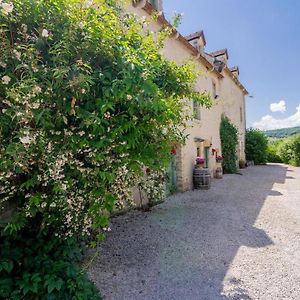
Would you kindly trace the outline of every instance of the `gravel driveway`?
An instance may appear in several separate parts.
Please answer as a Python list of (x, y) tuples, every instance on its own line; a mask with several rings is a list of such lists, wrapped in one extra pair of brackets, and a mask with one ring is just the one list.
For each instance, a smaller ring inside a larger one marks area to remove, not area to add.
[(151, 212), (133, 212), (113, 219), (111, 226), (112, 230), (100, 247), (100, 256), (96, 258), (89, 272), (91, 278), (100, 290), (105, 299), (197, 299), (201, 300), (238, 299), (261, 299), (265, 300), (284, 299), (300, 299), (300, 168), (289, 167), (285, 165), (275, 164), (271, 165), (251, 167), (243, 171), (243, 175), (226, 175), (223, 180), (214, 180), (210, 191), (192, 191), (170, 197), (165, 203), (153, 208)]

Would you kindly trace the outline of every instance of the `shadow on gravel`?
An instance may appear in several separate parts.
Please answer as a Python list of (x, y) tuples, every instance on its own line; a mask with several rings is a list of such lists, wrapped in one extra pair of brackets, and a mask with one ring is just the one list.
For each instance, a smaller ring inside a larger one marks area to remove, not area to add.
[(283, 194), (281, 192), (275, 191), (270, 191), (269, 195), (272, 196), (282, 196)]
[[(100, 246), (101, 255), (97, 258), (90, 270), (90, 276), (106, 299), (198, 299), (202, 300), (241, 299), (251, 299), (247, 292), (243, 287), (243, 283), (234, 278), (228, 279), (226, 275), (231, 263), (241, 246), (256, 248), (272, 245), (272, 241), (263, 230), (255, 227), (255, 222), (268, 195), (281, 197), (281, 193), (271, 190), (275, 183), (283, 184), (286, 180), (287, 168), (283, 165), (269, 165), (265, 166), (250, 167), (243, 172), (244, 176), (226, 175), (223, 180), (213, 182), (211, 190), (207, 191), (192, 191), (182, 194), (177, 194), (161, 205), (154, 208), (150, 213), (134, 212), (114, 219), (112, 223), (112, 231)], [(224, 281), (228, 290), (224, 291)]]

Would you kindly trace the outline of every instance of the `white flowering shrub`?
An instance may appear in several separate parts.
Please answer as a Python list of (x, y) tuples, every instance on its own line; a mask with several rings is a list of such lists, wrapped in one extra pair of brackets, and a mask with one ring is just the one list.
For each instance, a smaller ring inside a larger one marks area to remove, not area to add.
[(154, 204), (166, 198), (166, 187), (165, 182), (166, 178), (164, 170), (151, 170), (147, 167), (147, 171), (144, 177), (140, 178), (139, 181), (138, 185), (140, 189), (146, 193), (148, 201), (149, 201), (150, 205)]
[[(134, 178), (139, 177), (142, 164), (158, 171), (169, 159), (170, 144), (184, 141), (184, 129), (188, 116), (182, 118), (186, 103), (183, 99), (195, 99), (209, 107), (210, 103), (208, 96), (194, 92), (193, 87), (196, 75), (189, 64), (179, 67), (175, 63), (166, 61), (159, 52), (165, 38), (170, 31), (166, 29), (156, 39), (143, 27), (148, 25), (122, 10), (120, 1), (106, 0), (85, 1), (81, 0), (14, 0), (10, 1), (0, 0), (0, 203), (0, 216), (4, 215), (9, 207), (14, 207), (12, 216), (1, 223), (0, 256), (0, 294), (9, 299), (40, 299), (37, 295), (51, 294), (50, 299), (82, 299), (93, 299), (85, 296), (92, 290), (82, 285), (81, 277), (69, 272), (65, 264), (74, 260), (69, 250), (76, 245), (76, 239), (90, 235), (95, 230), (106, 226), (109, 214), (114, 208), (118, 200), (121, 205)], [(52, 270), (47, 269), (57, 260), (64, 261)]]

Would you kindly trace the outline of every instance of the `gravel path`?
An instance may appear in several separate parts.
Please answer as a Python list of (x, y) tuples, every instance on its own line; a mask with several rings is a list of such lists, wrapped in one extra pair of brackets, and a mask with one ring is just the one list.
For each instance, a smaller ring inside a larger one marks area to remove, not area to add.
[(151, 212), (133, 212), (113, 219), (111, 226), (112, 230), (100, 247), (101, 255), (97, 257), (89, 271), (90, 277), (101, 291), (104, 299), (156, 299), (197, 299), (201, 300), (238, 299), (261, 299), (265, 300), (284, 299), (300, 299), (300, 169), (278, 164), (252, 167), (243, 171), (243, 176), (235, 175), (226, 175), (223, 180), (214, 180), (210, 191), (192, 191), (171, 197), (163, 204), (153, 208)]

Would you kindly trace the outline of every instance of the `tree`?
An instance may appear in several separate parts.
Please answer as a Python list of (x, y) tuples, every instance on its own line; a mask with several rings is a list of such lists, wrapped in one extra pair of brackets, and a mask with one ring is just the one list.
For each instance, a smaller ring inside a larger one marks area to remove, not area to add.
[(236, 173), (237, 171), (237, 147), (238, 141), (237, 130), (235, 126), (231, 123), (228, 117), (224, 116), (223, 116), (221, 120), (220, 129), (220, 136), (221, 140), (222, 154), (224, 158), (222, 162), (223, 169), (225, 173)]
[(252, 161), (256, 164), (265, 164), (267, 161), (267, 152), (268, 142), (267, 138), (263, 132), (257, 129), (255, 129), (251, 128), (246, 131), (246, 159)]
[(114, 208), (118, 199), (125, 199), (128, 191), (144, 165), (156, 171), (163, 168), (168, 161), (171, 144), (185, 142), (184, 130), (189, 118), (184, 109), (191, 98), (208, 107), (212, 104), (208, 96), (194, 91), (194, 86), (197, 75), (189, 63), (179, 66), (163, 58), (160, 52), (165, 39), (171, 32), (170, 28), (165, 28), (155, 37), (147, 28), (147, 23), (124, 11), (119, 1), (105, 0), (84, 1), (80, 0), (15, 0), (11, 3), (0, 2), (0, 160), (0, 211), (1, 217), (12, 206), (15, 213), (0, 224), (0, 294), (7, 299), (93, 299), (98, 297), (80, 269), (74, 264), (80, 240), (89, 236), (103, 238), (103, 228), (107, 227), (109, 214)]

